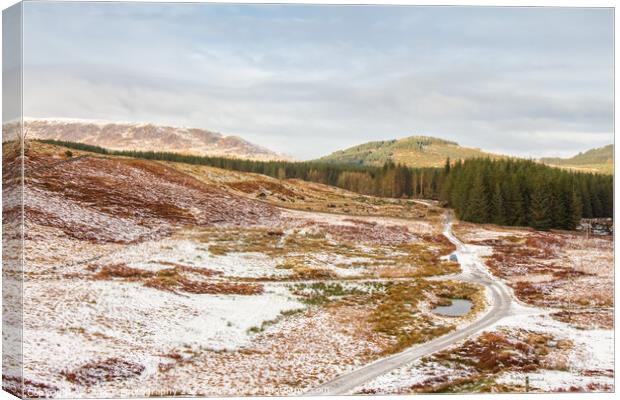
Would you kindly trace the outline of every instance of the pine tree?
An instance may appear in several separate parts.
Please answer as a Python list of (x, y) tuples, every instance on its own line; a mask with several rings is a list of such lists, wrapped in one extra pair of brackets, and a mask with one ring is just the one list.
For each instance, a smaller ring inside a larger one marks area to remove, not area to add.
[(588, 188), (587, 182), (585, 179), (581, 179), (580, 186), (581, 192), (581, 196), (582, 212), (583, 218), (592, 218), (592, 203), (589, 189)]
[(514, 176), (505, 183), (506, 187), (504, 204), (505, 214), (505, 221), (507, 225), (520, 226), (526, 225), (526, 216), (522, 191), (521, 190), (516, 176)]
[(504, 225), (506, 221), (506, 218), (504, 206), (504, 196), (499, 182), (496, 182), (495, 189), (493, 195), (492, 207), (493, 213), (492, 222), (499, 225)]
[(599, 193), (595, 191), (591, 196), (592, 202), (592, 213), (594, 218), (599, 218), (604, 216), (603, 208), (599, 195)]
[(473, 185), (470, 190), (468, 198), (467, 212), (465, 215), (466, 220), (473, 222), (480, 223), (488, 222), (489, 214), (489, 203), (485, 186), (481, 174), (477, 174), (473, 181)]
[(563, 188), (562, 183), (558, 181), (552, 176), (546, 184), (545, 190), (548, 200), (548, 216), (550, 220), (549, 225), (552, 227), (563, 228), (567, 225), (568, 217), (567, 211), (569, 199), (569, 193)]
[(568, 229), (575, 229), (579, 224), (581, 220), (582, 216), (582, 202), (580, 198), (575, 189), (571, 190), (571, 196), (569, 206), (569, 210), (568, 210), (570, 218), (566, 227)]
[(550, 207), (550, 198), (546, 187), (546, 183), (541, 179), (537, 179), (533, 186), (531, 197), (530, 218), (530, 225), (536, 229), (545, 230), (549, 230), (552, 226), (552, 219)]

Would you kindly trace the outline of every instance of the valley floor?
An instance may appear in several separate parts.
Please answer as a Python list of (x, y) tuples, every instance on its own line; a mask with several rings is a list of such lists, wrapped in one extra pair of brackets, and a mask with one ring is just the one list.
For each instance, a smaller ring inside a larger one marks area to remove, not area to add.
[[(184, 395), (220, 396), (301, 394), (374, 361), (423, 344), (468, 325), (484, 316), (492, 299), (483, 284), (459, 279), (463, 268), (449, 257), (458, 248), (443, 235), (443, 211), (431, 203), (373, 198), (307, 182), (287, 181), (205, 167), (96, 156), (79, 152), (69, 159), (55, 146), (33, 144), (26, 151), (24, 308), (23, 321), (24, 387), (19, 380), (17, 359), (5, 367), (4, 388), (15, 392), (24, 389), (29, 397), (110, 397)], [(599, 238), (587, 239), (568, 233), (543, 233), (458, 223), (453, 230), (470, 251), (482, 257), (495, 279), (507, 284), (515, 300), (510, 316), (445, 350), (430, 354), (353, 389), (354, 393), (524, 391), (527, 375), (529, 391), (613, 391), (613, 242)], [(458, 316), (442, 316), (433, 309), (449, 305), (455, 299), (465, 299), (472, 307)], [(19, 271), (4, 270), (4, 285), (19, 284)]]

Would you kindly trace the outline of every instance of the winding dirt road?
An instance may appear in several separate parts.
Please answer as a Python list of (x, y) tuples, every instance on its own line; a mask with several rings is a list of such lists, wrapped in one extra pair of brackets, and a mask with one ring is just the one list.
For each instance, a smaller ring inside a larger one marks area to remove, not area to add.
[(504, 317), (510, 314), (512, 299), (511, 294), (503, 283), (493, 278), (476, 252), (453, 235), (452, 230), (451, 216), (448, 212), (445, 217), (444, 234), (457, 248), (456, 253), (463, 272), (458, 275), (452, 276), (448, 279), (474, 282), (485, 286), (489, 292), (490, 304), (483, 316), (470, 324), (451, 333), (404, 351), (376, 361), (358, 369), (340, 376), (320, 386), (310, 390), (306, 395), (342, 395), (349, 394), (355, 389), (375, 378), (418, 359), (444, 349), (492, 325)]

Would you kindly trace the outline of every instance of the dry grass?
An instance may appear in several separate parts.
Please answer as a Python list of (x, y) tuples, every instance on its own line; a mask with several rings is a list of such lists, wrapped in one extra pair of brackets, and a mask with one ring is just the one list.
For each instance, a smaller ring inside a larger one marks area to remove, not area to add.
[(556, 391), (558, 392), (577, 393), (586, 392), (590, 393), (605, 392), (613, 392), (615, 388), (611, 385), (605, 384), (589, 383), (584, 387), (571, 386), (567, 389), (561, 388)]
[(428, 235), (412, 242), (377, 244), (360, 246), (359, 242), (366, 229), (376, 229), (376, 223), (367, 223), (346, 227), (349, 233), (356, 232), (355, 236), (347, 240), (335, 236), (331, 227), (315, 226), (305, 230), (298, 228), (285, 232), (276, 229), (260, 228), (241, 229), (237, 228), (208, 228), (186, 233), (186, 238), (209, 244), (209, 252), (215, 256), (222, 256), (232, 253), (260, 253), (274, 258), (278, 256), (282, 260), (277, 268), (292, 270), (294, 275), (280, 278), (284, 280), (313, 279), (330, 279), (337, 278), (336, 274), (328, 271), (334, 264), (328, 260), (336, 257), (340, 260), (352, 259), (352, 262), (339, 262), (335, 264), (338, 268), (362, 268), (362, 275), (386, 278), (421, 277), (455, 273), (460, 271), (458, 263), (442, 260), (441, 257), (452, 252), (455, 247), (441, 236)]
[(263, 293), (263, 286), (257, 284), (217, 281), (208, 281), (191, 279), (187, 276), (196, 276), (204, 278), (208, 278), (223, 274), (220, 272), (202, 268), (197, 268), (175, 264), (174, 268), (167, 268), (156, 271), (147, 271), (129, 267), (123, 264), (116, 264), (103, 266), (94, 276), (95, 279), (110, 280), (108, 279), (120, 278), (126, 281), (137, 281), (142, 282), (144, 286), (160, 290), (198, 294), (226, 294), (255, 295)]
[(428, 207), (407, 199), (386, 199), (362, 195), (322, 184), (294, 179), (281, 180), (262, 175), (225, 170), (211, 167), (173, 163), (166, 164), (206, 183), (216, 185), (235, 194), (240, 194), (247, 197), (291, 209), (319, 212), (324, 212), (362, 216), (375, 216), (398, 217), (410, 219), (434, 219), (438, 221), (442, 213), (441, 209), (437, 207)]
[(294, 275), (287, 279), (294, 280), (328, 280), (337, 279), (338, 275), (334, 272), (330, 270), (326, 269), (316, 268), (296, 267), (292, 270), (294, 271)]
[(59, 389), (55, 386), (39, 382), (36, 382), (29, 379), (23, 379), (23, 377), (11, 376), (2, 374), (2, 389), (7, 392), (19, 398), (53, 398)]
[(344, 285), (339, 282), (334, 283), (328, 282), (316, 282), (314, 283), (301, 283), (295, 284), (290, 287), (291, 293), (299, 297), (302, 302), (309, 305), (326, 305), (335, 302), (339, 304), (347, 305), (368, 304), (370, 301), (369, 293), (379, 292), (383, 292), (390, 283), (374, 282), (368, 282), (350, 286)]
[(466, 364), (473, 367), (480, 372), (498, 373), (509, 368), (518, 371), (529, 372), (537, 370), (541, 362), (541, 357), (548, 353), (547, 343), (551, 339), (550, 335), (527, 333), (517, 340), (499, 332), (485, 332), (475, 340), (466, 341), (457, 351), (443, 352), (437, 355), (437, 359)]
[(265, 179), (260, 180), (248, 180), (228, 183), (229, 187), (247, 194), (252, 194), (259, 198), (261, 194), (266, 198), (268, 196), (276, 196), (280, 201), (289, 202), (294, 202), (297, 200), (305, 200), (305, 196), (301, 192), (292, 190), (280, 181)]
[[(271, 205), (227, 192), (158, 162), (118, 157), (91, 156), (87, 155), (66, 159), (45, 152), (40, 144), (32, 142), (25, 158), (26, 175), (25, 186), (36, 191), (48, 201), (36, 203), (33, 196), (25, 205), (27, 219), (38, 224), (60, 228), (68, 235), (80, 240), (99, 242), (129, 243), (142, 240), (156, 232), (161, 235), (169, 233), (173, 226), (191, 224), (201, 226), (210, 226), (220, 223), (228, 223), (232, 225), (249, 225), (276, 218), (280, 212)], [(131, 235), (120, 235), (121, 231), (128, 231)], [(54, 208), (55, 203), (63, 203)]]
[(140, 280), (151, 277), (155, 274), (153, 272), (135, 268), (131, 268), (124, 264), (115, 264), (113, 265), (107, 265), (101, 268), (95, 275), (95, 279), (106, 280), (114, 278), (122, 278), (126, 280), (133, 281)]
[(136, 377), (142, 374), (145, 368), (143, 365), (116, 358), (110, 358), (105, 360), (89, 363), (71, 371), (62, 371), (62, 375), (64, 375), (66, 379), (72, 383), (85, 386), (89, 386), (104, 382), (116, 381), (120, 381)]
[(460, 371), (454, 376), (441, 372), (407, 388), (402, 393), (460, 393), (483, 392), (523, 392), (525, 388), (519, 385), (515, 386), (495, 383), (495, 377), (506, 372), (532, 372), (540, 370), (559, 370), (564, 371), (569, 369), (568, 352), (573, 346), (570, 341), (555, 341), (551, 335), (524, 330), (513, 330), (503, 329), (498, 331), (483, 333), (474, 339), (468, 340), (457, 348), (442, 351), (421, 360), (423, 365), (435, 363), (445, 367), (447, 371)]
[(582, 235), (566, 232), (541, 232), (529, 230), (514, 230), (493, 226), (477, 227), (471, 224), (458, 223), (459, 235), (471, 244), (486, 246), (492, 249), (492, 254), (486, 258), (486, 263), (493, 274), (506, 280), (520, 300), (533, 305), (544, 307), (554, 307), (572, 309), (576, 307), (613, 307), (613, 242), (607, 238), (593, 237), (586, 240)]
[(375, 331), (394, 339), (394, 343), (383, 351), (387, 354), (398, 352), (415, 344), (426, 342), (454, 330), (455, 326), (450, 323), (444, 322), (427, 313), (421, 312), (418, 307), (421, 302), (429, 298), (429, 294), (433, 297), (462, 298), (470, 300), (474, 303), (470, 316), (474, 314), (483, 307), (483, 296), (477, 286), (461, 282), (433, 282), (418, 280), (414, 282), (395, 283), (386, 287), (385, 293), (374, 295), (374, 299), (378, 304), (369, 315), (369, 321), (373, 324)]
[(549, 314), (555, 319), (581, 329), (614, 329), (613, 310), (576, 311), (565, 310)]
[(182, 292), (196, 294), (227, 294), (250, 295), (255, 295), (262, 294), (264, 290), (262, 285), (245, 283), (229, 282), (205, 282), (193, 281), (183, 277), (169, 270), (163, 270), (155, 276), (145, 281), (144, 286), (174, 292)]

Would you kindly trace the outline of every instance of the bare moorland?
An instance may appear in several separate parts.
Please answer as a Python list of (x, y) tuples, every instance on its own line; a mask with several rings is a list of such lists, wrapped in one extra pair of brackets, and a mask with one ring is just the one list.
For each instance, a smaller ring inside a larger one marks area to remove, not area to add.
[[(323, 185), (192, 165), (96, 155), (34, 142), (25, 151), (24, 371), (26, 390), (33, 395), (60, 397), (186, 395), (282, 395), (304, 392), (358, 367), (454, 331), (480, 317), (488, 307), (489, 295), (483, 286), (456, 278), (461, 266), (448, 258), (457, 248), (442, 234), (444, 210), (429, 202), (364, 196)], [(435, 353), (365, 384), (356, 393), (407, 393), (423, 391), (523, 391), (525, 373), (530, 377), (530, 390), (613, 390), (613, 328), (612, 323), (613, 259), (612, 241), (602, 238), (585, 239), (572, 233), (550, 233), (459, 223), (454, 231), (470, 250), (483, 257), (492, 275), (512, 288), (515, 298), (515, 315), (447, 350)], [(458, 318), (433, 313), (435, 306), (449, 304), (452, 299), (469, 299), (473, 308)], [(5, 388), (15, 390), (20, 381), (5, 376)], [(74, 349), (69, 354), (58, 349)]]

